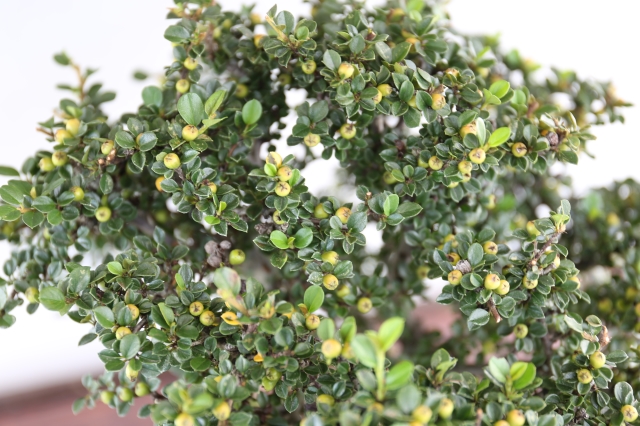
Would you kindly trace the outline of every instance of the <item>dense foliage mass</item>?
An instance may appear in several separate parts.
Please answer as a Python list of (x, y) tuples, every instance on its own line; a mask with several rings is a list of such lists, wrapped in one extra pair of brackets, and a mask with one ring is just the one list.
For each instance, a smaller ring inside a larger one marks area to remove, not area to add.
[[(164, 37), (172, 43), (175, 61), (166, 68), (163, 85), (145, 87), (139, 111), (108, 121), (100, 106), (116, 96), (87, 81), (90, 75), (61, 53), (55, 60), (78, 71), (79, 84), (63, 87), (78, 98), (61, 100), (55, 117), (39, 125), (53, 147), (28, 159), (20, 171), (4, 166), (0, 171), (12, 178), (0, 188), (2, 236), (16, 246), (0, 284), (0, 327), (13, 325), (13, 309), (24, 304), (31, 314), (42, 305), (90, 328), (79, 344), (99, 340), (104, 347), (98, 354), (107, 372), (101, 378), (85, 378), (88, 395), (75, 403), (74, 411), (101, 401), (124, 415), (138, 397), (152, 396), (139, 412), (157, 424), (194, 425), (492, 425), (501, 426), (618, 425), (637, 422), (639, 300), (640, 186), (630, 181), (574, 199), (560, 163), (576, 164), (591, 136), (589, 125), (622, 120), (619, 101), (610, 85), (580, 80), (575, 73), (554, 71), (545, 82), (534, 76), (537, 66), (514, 51), (504, 54), (494, 37), (469, 37), (453, 31), (439, 5), (415, 0), (369, 9), (356, 2), (324, 1), (314, 4), (311, 17), (298, 19), (273, 7), (264, 18), (246, 9), (234, 14), (206, 1), (177, 3)], [(303, 170), (311, 160), (337, 158), (357, 203), (308, 192)], [(409, 316), (431, 279), (448, 281), (436, 301), (461, 311), (448, 339), (420, 327), (433, 319), (429, 303), (418, 318)], [(383, 247), (365, 250), (368, 225), (382, 232)], [(285, 95), (296, 88), (307, 100), (291, 109)], [(274, 143), (283, 139), (305, 155), (288, 155), (284, 143), (276, 153)]]

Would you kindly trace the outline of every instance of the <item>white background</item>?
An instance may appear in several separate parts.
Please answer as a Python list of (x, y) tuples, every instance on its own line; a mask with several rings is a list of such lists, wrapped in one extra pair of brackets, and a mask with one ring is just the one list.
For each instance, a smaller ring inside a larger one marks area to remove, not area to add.
[[(74, 83), (73, 71), (53, 63), (52, 54), (64, 50), (81, 65), (100, 69), (93, 81), (102, 81), (107, 89), (117, 91), (117, 98), (104, 108), (115, 119), (123, 112), (135, 110), (141, 101), (140, 90), (160, 76), (163, 67), (171, 62), (171, 45), (162, 37), (168, 22), (163, 18), (172, 2), (166, 0), (56, 1), (2, 1), (1, 8), (3, 21), (0, 27), (0, 39), (3, 43), (0, 71), (0, 110), (1, 148), (0, 163), (17, 167), (36, 150), (49, 146), (42, 135), (35, 131), (36, 122), (48, 120), (63, 93), (55, 88), (55, 83)], [(614, 81), (620, 97), (635, 104), (640, 103), (640, 86), (637, 82), (637, 43), (640, 39), (635, 2), (626, 0), (610, 0), (605, 3), (593, 0), (519, 0), (454, 0), (448, 7), (455, 27), (467, 33), (501, 34), (504, 47), (518, 47), (522, 55), (544, 65), (577, 70), (581, 76)], [(42, 309), (35, 316), (28, 316), (18, 307), (16, 324), (8, 330), (0, 330), (0, 396), (62, 381), (75, 381), (83, 374), (101, 372), (101, 364), (95, 353), (101, 348), (97, 343), (78, 348), (77, 341), (88, 329)], [(619, 124), (593, 129), (599, 140), (590, 146), (599, 163), (583, 158), (579, 167), (569, 168), (580, 191), (628, 177), (640, 178), (637, 124), (640, 120), (638, 108), (627, 109), (627, 126)], [(316, 166), (305, 172), (310, 188), (326, 188), (326, 168)], [(309, 11), (309, 5), (294, 1), (282, 1), (278, 7), (299, 14)], [(153, 78), (142, 83), (132, 80), (133, 70), (146, 70)], [(256, 11), (263, 14), (274, 4), (273, 0), (258, 0)], [(0, 263), (8, 257), (8, 247), (0, 244)], [(237, 9), (239, 2), (223, 1), (222, 5)]]

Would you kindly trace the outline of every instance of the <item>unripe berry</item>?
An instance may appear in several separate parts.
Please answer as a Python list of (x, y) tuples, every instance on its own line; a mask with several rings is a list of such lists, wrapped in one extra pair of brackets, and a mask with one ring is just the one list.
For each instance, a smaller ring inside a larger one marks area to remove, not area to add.
[(431, 106), (433, 110), (438, 110), (442, 108), (446, 105), (446, 100), (445, 96), (439, 93), (433, 93), (432, 95), (431, 93), (432, 101), (432, 106)]
[(483, 243), (483, 247), (484, 253), (489, 254), (496, 255), (498, 252), (498, 246), (495, 242), (491, 241), (490, 241)]
[(225, 401), (223, 401), (214, 408), (213, 413), (215, 417), (219, 420), (223, 421), (228, 419), (230, 416), (231, 412), (231, 408), (229, 404)]
[(412, 418), (421, 424), (427, 424), (430, 420), (432, 416), (432, 410), (428, 406), (424, 405), (420, 405), (413, 410), (412, 414)]
[(498, 275), (496, 274), (488, 274), (485, 278), (484, 282), (484, 286), (486, 289), (493, 290), (497, 289), (500, 285), (500, 281), (501, 281)]
[(349, 287), (345, 284), (341, 284), (336, 290), (336, 294), (339, 298), (343, 298), (347, 297), (350, 293), (351, 292)]
[(68, 158), (67, 154), (65, 152), (61, 151), (55, 151), (52, 156), (51, 159), (53, 165), (57, 167), (63, 166), (67, 164)]
[(393, 88), (388, 84), (384, 83), (377, 86), (378, 91), (380, 92), (383, 97), (385, 97), (390, 96), (393, 92)]
[(136, 380), (138, 376), (139, 372), (140, 371), (134, 370), (131, 368), (131, 364), (129, 363), (126, 368), (125, 371), (125, 375), (128, 379), (128, 380), (132, 382)]
[(509, 424), (509, 426), (524, 426), (524, 425), (526, 421), (525, 417), (522, 411), (515, 409), (514, 409), (510, 411), (509, 412), (506, 419)]
[(329, 215), (324, 209), (322, 204), (317, 204), (314, 209), (314, 213), (313, 214), (315, 218), (320, 219), (324, 219), (329, 217)]
[(510, 289), (510, 285), (509, 282), (505, 280), (501, 280), (499, 286), (496, 290), (495, 288), (495, 293), (502, 296), (507, 295)]
[(104, 155), (109, 155), (114, 148), (114, 142), (110, 140), (106, 140), (108, 141), (103, 142), (101, 146), (101, 153)]
[(335, 266), (339, 259), (339, 256), (337, 252), (333, 251), (328, 251), (323, 253), (322, 253), (321, 257), (324, 262), (327, 262), (334, 266)]
[(351, 211), (349, 208), (345, 207), (341, 207), (335, 212), (335, 216), (337, 216), (343, 224), (346, 224), (348, 220), (351, 215)]
[(450, 284), (455, 286), (456, 285), (460, 284), (461, 280), (463, 276), (462, 272), (458, 270), (453, 270), (448, 274), (447, 278)]
[(526, 225), (526, 231), (528, 232), (530, 236), (537, 236), (541, 234), (541, 233), (537, 228), (534, 222), (535, 221), (528, 221)]
[(212, 194), (216, 194), (217, 192), (217, 185), (213, 182), (209, 182), (208, 186), (212, 193)]
[(398, 181), (390, 172), (386, 171), (383, 174), (383, 180), (386, 184), (390, 185), (398, 182)]
[(197, 316), (201, 315), (204, 311), (204, 307), (202, 303), (198, 301), (193, 301), (189, 306), (189, 313), (194, 316)]
[(36, 187), (32, 187), (30, 190), (29, 194), (32, 199), (35, 199), (37, 196), (37, 191)]
[(510, 426), (508, 422), (505, 420), (499, 420), (492, 425), (494, 426)]
[(523, 286), (528, 289), (531, 290), (537, 287), (538, 283), (538, 281), (537, 279), (533, 280), (528, 279), (526, 276), (524, 278), (523, 276), (522, 282)]
[(447, 259), (451, 264), (456, 265), (460, 260), (460, 256), (456, 253), (452, 252), (447, 255)]
[(372, 308), (372, 300), (367, 297), (361, 297), (357, 302), (357, 308), (359, 312), (365, 314), (369, 312)]
[(155, 185), (156, 189), (160, 192), (163, 192), (163, 190), (161, 186), (162, 181), (166, 180), (165, 179), (164, 176), (159, 176), (155, 181)]
[(25, 296), (28, 302), (31, 303), (39, 303), (39, 292), (38, 288), (34, 287), (28, 287), (25, 291)]
[(176, 83), (175, 87), (178, 92), (183, 94), (188, 92), (190, 88), (190, 84), (189, 80), (185, 79), (181, 79), (176, 82)]
[(122, 327), (117, 328), (116, 333), (115, 331), (116, 339), (119, 340), (120, 340), (125, 336), (132, 333), (130, 329), (127, 327), (122, 326)]
[(55, 166), (52, 161), (51, 157), (44, 157), (40, 159), (39, 163), (39, 167), (41, 171), (46, 172), (50, 172), (54, 170)]
[(321, 350), (324, 356), (329, 360), (335, 358), (339, 356), (342, 350), (342, 345), (337, 340), (333, 339), (326, 339), (322, 345)]
[(435, 156), (432, 156), (428, 161), (428, 165), (431, 169), (436, 171), (441, 169), (443, 167), (444, 163), (442, 160)]
[(317, 315), (313, 314), (310, 314), (305, 320), (305, 325), (308, 330), (314, 330), (318, 328), (320, 324), (320, 319)]
[(246, 256), (243, 250), (237, 249), (235, 249), (230, 252), (229, 259), (229, 261), (231, 265), (238, 265), (242, 264), (245, 260)]
[(429, 267), (425, 265), (422, 265), (417, 268), (416, 273), (419, 279), (426, 279), (430, 270), (430, 268)]
[(459, 132), (462, 139), (464, 139), (465, 136), (469, 134), (477, 134), (476, 122), (472, 120), (472, 122), (465, 125), (461, 127), (460, 132)]
[(127, 304), (126, 306), (129, 310), (131, 312), (132, 318), (134, 321), (138, 319), (140, 314), (139, 308), (136, 305), (132, 304)]
[(102, 206), (97, 209), (95, 215), (97, 221), (98, 219), (98, 222), (107, 222), (111, 217), (112, 212), (110, 208), (106, 206)]
[(351, 123), (346, 123), (341, 126), (341, 127), (339, 131), (339, 134), (345, 139), (349, 140), (356, 136), (357, 131), (356, 130), (355, 125)]
[(415, 94), (407, 103), (410, 107), (415, 108), (417, 108), (417, 102)]
[(280, 181), (284, 181), (285, 182), (290, 180), (293, 175), (293, 170), (288, 166), (282, 166), (277, 170), (277, 175)]
[(378, 90), (376, 95), (370, 99), (376, 104), (376, 105), (380, 103), (383, 97), (382, 93)]
[(517, 338), (521, 339), (525, 338), (528, 334), (528, 326), (524, 324), (517, 324), (514, 328), (514, 333)]
[(127, 388), (121, 388), (118, 392), (118, 396), (122, 402), (130, 402), (133, 398), (133, 393), (131, 389)]
[(114, 392), (105, 390), (100, 393), (100, 398), (103, 403), (107, 405), (109, 405), (112, 401), (115, 395)]
[(301, 67), (303, 72), (304, 73), (308, 75), (313, 74), (318, 66), (314, 60), (309, 60), (305, 62), (304, 62)]
[(253, 38), (254, 46), (258, 49), (262, 46), (263, 42), (264, 42), (265, 36), (264, 34), (255, 34)]
[(593, 379), (592, 373), (587, 369), (581, 369), (576, 372), (576, 376), (579, 382), (583, 384), (590, 384)]
[(595, 369), (599, 369), (603, 367), (605, 365), (606, 361), (606, 356), (600, 351), (596, 351), (589, 357), (590, 365)]
[(136, 396), (141, 397), (148, 395), (150, 391), (148, 384), (143, 382), (137, 382), (135, 386), (134, 391)]
[(183, 64), (185, 68), (189, 70), (193, 70), (197, 68), (198, 63), (197, 60), (194, 59), (190, 57), (188, 57), (188, 58), (184, 60)]
[(458, 165), (458, 170), (464, 175), (471, 173), (473, 166), (471, 162), (464, 160), (466, 161), (461, 161)]
[(169, 169), (173, 170), (178, 168), (182, 165), (180, 159), (177, 154), (173, 153), (168, 153), (164, 158), (163, 162), (165, 166)]
[(334, 290), (338, 287), (339, 283), (339, 282), (336, 276), (332, 274), (326, 274), (323, 279), (323, 286), (329, 290)]
[(242, 84), (237, 84), (235, 92), (235, 96), (240, 99), (242, 99), (246, 97), (249, 93), (249, 89), (246, 85)]
[(481, 148), (476, 148), (471, 151), (470, 150), (469, 157), (470, 161), (476, 164), (481, 164), (485, 161), (486, 157), (486, 155), (485, 151)]
[(338, 74), (339, 76), (342, 80), (351, 78), (355, 72), (355, 68), (352, 64), (348, 63), (343, 63), (339, 66), (338, 70)]
[(319, 394), (317, 398), (317, 404), (324, 404), (329, 406), (333, 406), (335, 402), (335, 400), (331, 395), (323, 394)]
[(321, 137), (316, 134), (310, 133), (304, 137), (303, 140), (304, 144), (309, 147), (313, 147), (319, 144), (321, 140)]
[(195, 140), (198, 136), (199, 132), (197, 127), (192, 125), (186, 125), (182, 130), (182, 135), (183, 139), (187, 141), (191, 141)]
[(64, 129), (60, 129), (56, 131), (55, 135), (55, 139), (59, 144), (63, 144), (66, 139), (72, 139), (73, 135), (67, 130)]
[(275, 191), (276, 195), (280, 196), (281, 197), (285, 197), (290, 194), (291, 190), (291, 186), (286, 182), (279, 182), (276, 186)]
[(518, 158), (522, 157), (526, 155), (528, 150), (525, 144), (521, 142), (517, 142), (512, 145), (511, 150), (512, 154), (516, 157)]
[(277, 381), (275, 381), (271, 380), (266, 377), (263, 377), (262, 380), (262, 385), (267, 392), (268, 392), (274, 389), (277, 384)]
[(440, 401), (438, 412), (439, 417), (446, 419), (450, 418), (452, 414), (454, 409), (454, 405), (453, 401), (448, 398), (445, 398)]
[(74, 186), (70, 188), (70, 192), (74, 195), (74, 201), (78, 202), (83, 200), (85, 196), (84, 190), (78, 186)]
[(621, 412), (625, 421), (628, 422), (634, 422), (638, 417), (638, 413), (635, 407), (631, 405), (626, 405), (621, 408)]
[[(640, 303), (637, 303), (635, 306), (634, 310), (637, 316), (640, 316)], [(601, 309), (603, 308), (599, 306), (600, 310), (605, 311), (605, 309)], [(604, 299), (609, 301), (610, 304), (612, 302), (608, 299)], [(612, 309), (610, 308), (607, 310), (609, 311)]]
[(266, 158), (265, 162), (268, 164), (273, 164), (276, 168), (276, 169), (280, 167), (282, 164), (282, 158), (277, 152), (273, 151), (269, 152)]
[(195, 422), (194, 418), (190, 415), (186, 413), (180, 413), (176, 418), (174, 421), (175, 426), (195, 426)]
[(205, 326), (210, 326), (214, 324), (216, 318), (214, 313), (210, 310), (206, 310), (200, 315), (199, 319), (200, 323)]
[(259, 25), (261, 22), (262, 24), (262, 18), (260, 14), (256, 13), (251, 13), (250, 16), (251, 23), (254, 25)]
[(286, 73), (281, 73), (278, 77), (278, 82), (283, 86), (287, 86), (291, 84), (292, 79), (290, 74)]

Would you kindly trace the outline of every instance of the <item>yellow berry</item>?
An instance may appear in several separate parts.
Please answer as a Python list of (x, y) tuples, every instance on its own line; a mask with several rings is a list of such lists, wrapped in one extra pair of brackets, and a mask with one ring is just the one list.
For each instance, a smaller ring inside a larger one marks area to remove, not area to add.
[(606, 361), (606, 356), (600, 351), (596, 351), (589, 357), (590, 365), (595, 369), (599, 369), (603, 367), (605, 365)]
[(304, 144), (309, 147), (313, 147), (319, 144), (321, 140), (321, 137), (316, 134), (310, 133), (304, 137), (303, 140)]
[(378, 105), (376, 104), (380, 103), (383, 97), (382, 93), (378, 88), (377, 91), (376, 95), (373, 95), (375, 96), (371, 98), (374, 103), (374, 104)]
[(59, 144), (63, 144), (66, 139), (72, 139), (73, 135), (67, 130), (64, 129), (60, 129), (56, 131), (55, 135), (55, 139)]
[(109, 405), (112, 401), (115, 395), (114, 392), (105, 390), (100, 393), (100, 398), (103, 403), (107, 405)]
[(310, 314), (305, 320), (305, 324), (306, 328), (310, 330), (314, 330), (318, 328), (320, 324), (320, 319), (317, 315), (313, 314)]
[(352, 64), (348, 63), (343, 63), (339, 66), (338, 70), (338, 74), (339, 76), (342, 80), (351, 78), (355, 72), (355, 68)]
[(537, 236), (541, 234), (541, 233), (537, 228), (534, 222), (532, 221), (528, 221), (526, 225), (526, 229), (530, 236)]
[(491, 274), (493, 273), (486, 275), (484, 282), (484, 286), (486, 289), (493, 290), (497, 289), (500, 285), (501, 279), (500, 281), (500, 277), (496, 274)]
[(593, 379), (592, 373), (587, 369), (581, 369), (576, 372), (576, 376), (579, 382), (583, 384), (590, 384)]
[(498, 246), (495, 242), (491, 241), (490, 241), (483, 243), (483, 247), (484, 253), (489, 254), (496, 255), (498, 252)]
[(429, 267), (425, 265), (422, 265), (417, 268), (416, 273), (419, 279), (426, 279), (430, 270), (430, 268)]
[(118, 393), (118, 398), (124, 402), (130, 402), (133, 398), (133, 393), (131, 389), (127, 388), (121, 388)]
[(524, 426), (524, 425), (526, 421), (525, 417), (522, 411), (515, 409), (514, 409), (508, 412), (507, 415), (506, 419), (509, 424), (509, 426)]
[(190, 83), (189, 80), (185, 79), (181, 79), (176, 82), (176, 89), (178, 92), (183, 94), (189, 91), (190, 87)]
[(150, 392), (149, 385), (143, 382), (138, 382), (135, 386), (134, 391), (136, 396), (141, 397), (148, 395)]
[(333, 251), (329, 251), (322, 253), (321, 257), (324, 262), (327, 262), (335, 266), (339, 259), (339, 256), (337, 252)]
[(210, 326), (214, 324), (216, 318), (214, 312), (213, 312), (209, 310), (205, 310), (200, 316), (199, 319), (200, 323), (205, 326)]
[(341, 207), (335, 212), (335, 216), (336, 216), (340, 219), (341, 223), (346, 224), (348, 220), (351, 215), (351, 211), (349, 208), (345, 207)]
[(312, 60), (307, 60), (309, 61), (304, 62), (301, 67), (303, 72), (304, 73), (308, 75), (313, 74), (315, 71), (317, 67), (316, 62)]
[(458, 165), (458, 169), (463, 175), (471, 173), (473, 166), (469, 161), (463, 160), (465, 161), (461, 161)]
[(68, 157), (66, 153), (62, 151), (55, 151), (52, 156), (51, 159), (53, 165), (57, 167), (64, 166), (68, 161)]
[(122, 326), (122, 327), (117, 328), (116, 333), (115, 331), (116, 339), (119, 340), (120, 340), (125, 336), (132, 333), (130, 329), (127, 327)]
[(447, 278), (450, 284), (455, 286), (456, 285), (460, 284), (461, 280), (463, 276), (462, 272), (458, 270), (453, 270), (448, 274)]
[(101, 153), (104, 155), (109, 155), (114, 148), (114, 142), (110, 140), (106, 140), (108, 141), (103, 142), (101, 146)]
[(337, 340), (333, 339), (326, 339), (322, 345), (321, 350), (326, 359), (331, 359), (335, 358), (339, 356), (342, 350), (342, 346)]
[(538, 280), (536, 279), (532, 280), (528, 279), (525, 275), (525, 277), (523, 277), (522, 282), (523, 286), (528, 289), (531, 290), (537, 287), (538, 283)]
[(445, 398), (440, 401), (440, 404), (438, 410), (438, 415), (444, 419), (446, 419), (450, 418), (452, 414), (454, 409), (454, 405), (453, 401), (448, 398)]
[(447, 255), (447, 259), (451, 264), (456, 265), (460, 260), (460, 256), (456, 253), (452, 252)]
[(333, 406), (335, 402), (335, 399), (330, 395), (324, 394), (322, 394), (317, 396), (317, 404), (323, 404), (331, 406)]
[(485, 161), (486, 157), (486, 155), (485, 151), (481, 148), (476, 148), (471, 151), (470, 150), (469, 157), (470, 161), (476, 164), (481, 164)]
[(284, 181), (285, 182), (290, 180), (293, 175), (293, 170), (288, 166), (282, 166), (277, 170), (277, 175), (280, 181)]
[(432, 101), (432, 106), (431, 106), (433, 110), (438, 110), (442, 108), (446, 105), (446, 100), (445, 96), (439, 93), (433, 93), (432, 95), (431, 93)]
[(386, 84), (381, 84), (377, 86), (377, 88), (379, 92), (384, 97), (390, 96), (393, 92), (393, 88), (388, 84), (384, 83)]
[(428, 161), (428, 165), (431, 169), (436, 171), (441, 169), (443, 167), (444, 163), (442, 160), (435, 156), (432, 156)]
[(371, 299), (367, 297), (362, 297), (358, 299), (357, 304), (357, 308), (359, 312), (365, 314), (369, 312), (372, 308), (373, 307)]
[(273, 151), (271, 151), (267, 156), (266, 160), (265, 160), (267, 164), (272, 164), (277, 168), (279, 168), (282, 164), (282, 158), (277, 152)]
[(631, 405), (626, 405), (621, 408), (621, 412), (623, 415), (624, 420), (627, 422), (634, 422), (638, 417), (638, 413), (635, 407)]
[(350, 288), (345, 284), (341, 284), (336, 290), (336, 295), (340, 298), (344, 298), (350, 294)]
[(428, 406), (424, 405), (420, 405), (413, 410), (412, 414), (412, 418), (419, 422), (421, 424), (427, 424), (430, 420), (432, 416), (432, 410)]
[(477, 129), (475, 120), (461, 127), (460, 131), (460, 135), (463, 140), (465, 136), (469, 134), (477, 134)]
[(510, 286), (509, 282), (505, 280), (501, 280), (500, 283), (499, 287), (495, 289), (495, 293), (502, 296), (507, 295), (510, 289)]
[(163, 162), (166, 168), (173, 170), (178, 168), (182, 165), (180, 159), (177, 154), (173, 153), (168, 153), (164, 158)]
[(339, 283), (339, 282), (336, 276), (332, 274), (328, 274), (324, 276), (323, 281), (323, 285), (329, 290), (334, 290), (338, 287)]
[(96, 210), (95, 215), (96, 219), (100, 222), (107, 222), (111, 217), (112, 212), (110, 208), (106, 206), (101, 206), (103, 207), (100, 207)]
[(182, 130), (182, 135), (183, 139), (187, 141), (191, 141), (195, 140), (198, 136), (199, 132), (197, 127), (192, 125), (186, 125)]
[(132, 316), (132, 318), (134, 321), (138, 319), (140, 314), (139, 308), (136, 305), (132, 304), (127, 304), (126, 306), (129, 310)]
[(39, 292), (38, 288), (34, 287), (28, 287), (25, 291), (25, 296), (28, 302), (31, 303), (39, 303)]
[(193, 301), (189, 306), (189, 313), (194, 316), (197, 316), (201, 315), (204, 311), (204, 307), (202, 303), (198, 301)]
[(183, 64), (185, 68), (189, 70), (193, 70), (197, 68), (198, 63), (197, 60), (194, 59), (190, 57), (188, 57), (188, 58), (184, 60)]
[(518, 158), (522, 157), (527, 154), (527, 148), (525, 144), (521, 142), (517, 142), (512, 145), (511, 150), (512, 154), (516, 157)]
[(83, 189), (77, 186), (74, 186), (70, 188), (70, 192), (74, 195), (74, 201), (82, 201), (84, 198), (85, 194)]
[(155, 183), (156, 189), (161, 192), (163, 191), (162, 187), (161, 186), (162, 181), (166, 180), (165, 179), (164, 176), (158, 176), (160, 177), (156, 178)]
[(280, 181), (276, 186), (275, 191), (276, 195), (280, 196), (281, 197), (285, 197), (290, 194), (291, 190), (291, 186), (286, 182), (285, 182)]
[(410, 107), (415, 108), (417, 108), (417, 102), (415, 94), (407, 103)]
[(50, 172), (54, 170), (55, 166), (52, 161), (51, 157), (44, 157), (40, 159), (39, 163), (39, 167), (41, 171), (46, 172)]
[(236, 97), (240, 99), (245, 98), (249, 93), (249, 89), (246, 85), (242, 84), (237, 84), (235, 94)]
[(194, 418), (190, 415), (186, 413), (180, 413), (176, 418), (174, 421), (175, 426), (195, 426), (195, 422)]

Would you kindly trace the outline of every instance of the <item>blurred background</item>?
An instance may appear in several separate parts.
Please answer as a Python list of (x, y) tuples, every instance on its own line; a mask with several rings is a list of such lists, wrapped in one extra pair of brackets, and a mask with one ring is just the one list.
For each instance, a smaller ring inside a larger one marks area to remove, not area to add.
[[(75, 81), (71, 70), (54, 64), (52, 55), (64, 49), (81, 66), (100, 69), (92, 81), (101, 81), (106, 89), (116, 91), (118, 97), (103, 108), (114, 118), (136, 109), (141, 102), (140, 92), (144, 86), (157, 83), (164, 66), (172, 63), (171, 44), (163, 38), (167, 9), (174, 3), (169, 0), (112, 0), (105, 2), (78, 0), (35, 0), (27, 2), (3, 2), (0, 6), (4, 19), (0, 29), (0, 39), (4, 40), (0, 78), (3, 84), (0, 106), (0, 126), (2, 133), (0, 163), (18, 168), (26, 158), (37, 150), (50, 147), (45, 137), (35, 131), (36, 123), (49, 119), (60, 98), (68, 95), (55, 88), (56, 84)], [(636, 41), (640, 39), (636, 16), (636, 2), (609, 0), (606, 4), (593, 0), (451, 0), (447, 6), (455, 28), (466, 33), (500, 34), (504, 49), (518, 48), (523, 56), (544, 66), (576, 70), (581, 77), (613, 81), (621, 98), (636, 105), (640, 104), (640, 86), (636, 82)], [(55, 425), (152, 424), (136, 418), (137, 406), (123, 421), (118, 421), (114, 411), (101, 404), (96, 409), (73, 416), (71, 406), (73, 400), (84, 395), (80, 380), (84, 374), (101, 374), (102, 364), (96, 355), (101, 345), (97, 342), (78, 348), (77, 342), (89, 330), (42, 308), (32, 317), (18, 307), (16, 324), (7, 330), (0, 330), (0, 425), (22, 426), (46, 424)], [(589, 146), (595, 159), (582, 157), (580, 165), (567, 168), (578, 193), (629, 177), (640, 179), (638, 137), (633, 128), (640, 122), (640, 109), (633, 107), (625, 110), (628, 125), (616, 124), (592, 129), (598, 140)], [(327, 164), (312, 165), (304, 173), (311, 190), (318, 193), (332, 185), (326, 180)], [(297, 15), (309, 13), (310, 5), (298, 1), (277, 1), (280, 10), (285, 9)], [(273, 6), (275, 0), (258, 0), (254, 10), (262, 15)], [(240, 1), (221, 0), (221, 5), (232, 10), (239, 10)], [(9, 246), (0, 242), (0, 264), (9, 257)], [(141, 82), (133, 79), (136, 70), (147, 72), (151, 78)], [(279, 153), (292, 149), (284, 143)], [(538, 74), (542, 79), (548, 74), (542, 69)], [(369, 1), (371, 7), (381, 2)]]

